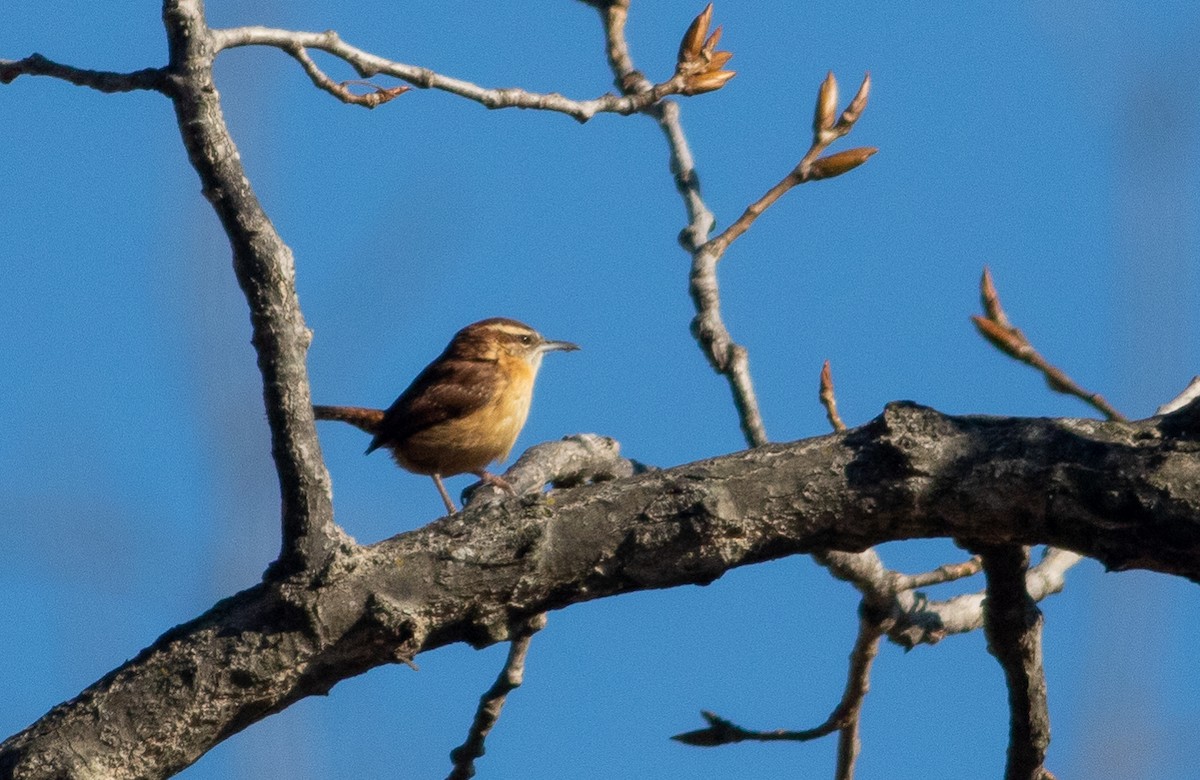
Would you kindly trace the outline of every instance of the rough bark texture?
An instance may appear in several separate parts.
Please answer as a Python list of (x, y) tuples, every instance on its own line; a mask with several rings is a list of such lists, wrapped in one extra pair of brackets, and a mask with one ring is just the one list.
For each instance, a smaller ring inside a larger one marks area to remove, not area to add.
[(1026, 585), (1026, 576), (1029, 566), (1029, 549), (1018, 545), (979, 547), (987, 583), (984, 611), (984, 628), (989, 650), (1001, 665), (1006, 679), (1010, 712), (1010, 735), (1004, 780), (1042, 780), (1046, 752), (1050, 742), (1050, 727), (1042, 653), (1042, 613), (1029, 594)]
[(307, 695), (323, 693), (343, 679), (456, 641), (479, 647), (506, 639), (513, 621), (580, 602), (631, 591), (713, 581), (733, 567), (824, 548), (855, 550), (890, 540), (947, 535), (968, 546), (1051, 544), (1095, 557), (1111, 568), (1140, 567), (1200, 580), (1200, 403), (1168, 417), (1133, 423), (945, 416), (914, 404), (898, 403), (863, 428), (789, 444), (773, 445), (665, 470), (478, 507), (374, 545), (341, 552), (314, 578), (267, 582), (220, 602), (208, 613), (165, 634), (138, 656), (0, 746), (0, 778), (161, 778), (190, 764), (224, 738)]
[(230, 240), (235, 274), (249, 304), (254, 344), (263, 381), (265, 407), (272, 440), (272, 452), (280, 482), (283, 526), (281, 554), (274, 567), (280, 576), (321, 565), (346, 541), (333, 522), (331, 490), (315, 430), (305, 358), (310, 336), (301, 313), (295, 288), (293, 257), (262, 208), (244, 172), (236, 146), (227, 129), (212, 76), (213, 43), (200, 0), (166, 0), (163, 11), (170, 52), (165, 89), (174, 104), (180, 130), (191, 161), (201, 180), (204, 191)]

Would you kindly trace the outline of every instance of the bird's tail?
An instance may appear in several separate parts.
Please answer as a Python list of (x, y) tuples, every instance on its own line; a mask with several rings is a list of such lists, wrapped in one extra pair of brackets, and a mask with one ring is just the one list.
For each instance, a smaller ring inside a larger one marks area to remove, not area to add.
[(313, 405), (314, 417), (318, 420), (339, 420), (350, 424), (372, 435), (378, 434), (384, 415), (384, 410), (357, 407)]

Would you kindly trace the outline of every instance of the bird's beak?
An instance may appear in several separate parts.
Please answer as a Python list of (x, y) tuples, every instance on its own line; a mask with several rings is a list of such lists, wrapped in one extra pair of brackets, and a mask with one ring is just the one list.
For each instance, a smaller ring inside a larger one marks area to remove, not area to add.
[(576, 351), (581, 348), (573, 342), (546, 340), (541, 343), (540, 350), (543, 353), (551, 351)]

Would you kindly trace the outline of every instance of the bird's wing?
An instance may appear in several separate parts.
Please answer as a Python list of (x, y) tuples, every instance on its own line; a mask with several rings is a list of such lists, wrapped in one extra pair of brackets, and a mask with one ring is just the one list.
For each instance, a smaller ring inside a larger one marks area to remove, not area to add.
[(426, 367), (386, 411), (368, 452), (382, 446), (401, 442), (414, 434), (452, 419), (463, 417), (484, 406), (491, 400), (496, 390), (494, 376), (499, 367), (492, 361), (462, 360), (438, 360)]

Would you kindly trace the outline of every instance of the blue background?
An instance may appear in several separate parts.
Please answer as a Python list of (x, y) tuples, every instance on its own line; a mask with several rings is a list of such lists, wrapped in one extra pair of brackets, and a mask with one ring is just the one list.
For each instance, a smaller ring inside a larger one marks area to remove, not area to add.
[[(861, 170), (793, 191), (733, 246), (720, 267), (726, 322), (749, 352), (769, 434), (783, 441), (827, 432), (815, 390), (821, 360), (831, 359), (844, 419), (860, 425), (893, 399), (912, 399), (952, 413), (1083, 416), (1091, 411), (985, 345), (970, 325), (981, 267), (990, 264), (1009, 314), (1051, 360), (1131, 416), (1145, 416), (1181, 390), (1200, 365), (1198, 330), (1200, 11), (1193, 3), (804, 3), (722, 1), (714, 11), (739, 74), (723, 91), (683, 101), (683, 116), (709, 203), (723, 227), (793, 166), (807, 147), (815, 87), (832, 68), (847, 101), (866, 69), (875, 80), (869, 109), (845, 143), (882, 148)], [(278, 549), (278, 498), (244, 301), (233, 280), (227, 244), (187, 162), (167, 99), (155, 93), (107, 96), (49, 79), (23, 77), (0, 91), (0, 714), (0, 733), (12, 734), (217, 599), (255, 583)], [(226, 115), (257, 193), (296, 257), (300, 297), (315, 338), (308, 358), (317, 402), (386, 406), (459, 326), (488, 315), (514, 316), (585, 351), (548, 357), (520, 448), (580, 430), (616, 436), (627, 455), (663, 467), (743, 448), (725, 382), (712, 374), (689, 334), (688, 259), (675, 242), (684, 220), (658, 129), (645, 117), (600, 116), (583, 126), (559, 114), (489, 110), (447, 94), (416, 90), (373, 112), (343, 105), (321, 91), (278, 49), (226, 51), (216, 64)], [(754, 728), (804, 728), (822, 721), (839, 697), (856, 621), (854, 592), (799, 557), (733, 572), (711, 586), (631, 595), (556, 612), (532, 646), (526, 686), (513, 695), (479, 765), (484, 778), (830, 776), (835, 742), (687, 748), (666, 737), (699, 726), (702, 707)], [(1063, 778), (1199, 778), (1196, 586), (1151, 573), (1106, 574), (1090, 561), (1071, 572), (1066, 592), (1046, 601), (1046, 660), (1054, 733), (1048, 765)], [(187, 778), (441, 777), (506, 650), (454, 647), (418, 658), (421, 669), (379, 668), (232, 737), (183, 774)], [(480, 83), (591, 97), (611, 89), (596, 12), (578, 2), (268, 2), (210, 2), (210, 24), (337, 30), (347, 41), (381, 55)], [(909, 652), (884, 646), (864, 711), (861, 777), (998, 777), (1008, 730), (1002, 677), (978, 633)], [(157, 3), (9, 0), (0, 7), (0, 58), (40, 53), (77, 66), (126, 71), (163, 64), (166, 52)], [(441, 512), (430, 481), (400, 472), (349, 426), (321, 426), (339, 522), (362, 543), (418, 527)], [(701, 2), (634, 2), (628, 32), (637, 65), (657, 81), (670, 75), (679, 38)], [(963, 557), (948, 541), (885, 545), (885, 562), (911, 572)], [(346, 66), (315, 54), (337, 80), (355, 76)]]

